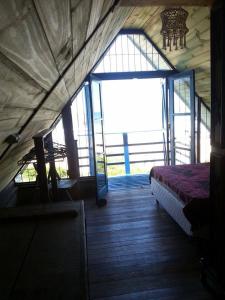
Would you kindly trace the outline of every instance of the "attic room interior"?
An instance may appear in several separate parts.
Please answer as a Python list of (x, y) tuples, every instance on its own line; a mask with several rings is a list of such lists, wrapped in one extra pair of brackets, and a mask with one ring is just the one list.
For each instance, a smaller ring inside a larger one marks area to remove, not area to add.
[(224, 206), (225, 188), (223, 182), (225, 175), (225, 111), (224, 107), (225, 83), (225, 31), (225, 2), (220, 0), (41, 0), (0, 0), (0, 109), (0, 299), (7, 299), (181, 299), (225, 299), (225, 229)]

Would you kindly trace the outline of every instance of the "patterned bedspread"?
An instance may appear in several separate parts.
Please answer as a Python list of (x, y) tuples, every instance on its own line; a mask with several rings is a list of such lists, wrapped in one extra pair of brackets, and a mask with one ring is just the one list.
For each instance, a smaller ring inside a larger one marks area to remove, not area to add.
[(183, 211), (186, 217), (190, 222), (194, 228), (207, 223), (209, 219), (209, 214), (210, 210), (209, 205), (209, 183), (210, 163), (202, 163), (200, 164), (195, 164), (172, 166), (167, 166), (153, 167), (150, 173), (150, 181), (152, 176), (153, 177), (167, 186), (177, 194), (179, 198), (183, 203), (185, 205)]

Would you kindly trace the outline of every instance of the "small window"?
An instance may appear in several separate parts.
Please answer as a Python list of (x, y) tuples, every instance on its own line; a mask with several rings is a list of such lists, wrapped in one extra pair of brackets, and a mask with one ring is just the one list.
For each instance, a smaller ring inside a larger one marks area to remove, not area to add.
[(159, 53), (156, 48), (152, 45), (150, 41), (143, 33), (123, 34), (123, 33), (118, 35), (114, 42), (111, 45), (100, 61), (95, 70), (94, 73), (126, 72), (144, 71), (167, 70), (172, 70), (168, 64), (165, 60)]

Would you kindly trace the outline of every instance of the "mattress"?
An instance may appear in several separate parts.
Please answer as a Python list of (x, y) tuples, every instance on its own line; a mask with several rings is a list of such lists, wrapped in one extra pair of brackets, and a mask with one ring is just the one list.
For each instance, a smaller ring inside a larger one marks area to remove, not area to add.
[(193, 235), (192, 228), (191, 224), (184, 215), (183, 210), (184, 205), (177, 196), (176, 194), (163, 184), (153, 178), (151, 180), (151, 190), (159, 204), (164, 208), (167, 212), (180, 226), (187, 234), (191, 236)]
[(172, 166), (167, 166), (153, 167), (150, 174), (150, 181), (152, 177), (153, 178), (163, 185), (168, 187), (171, 191), (177, 195), (177, 199), (182, 203), (183, 208), (183, 212), (185, 216), (191, 224), (194, 229), (199, 228), (201, 226), (208, 224), (210, 216), (209, 189), (209, 183), (210, 163), (203, 163), (201, 164), (195, 164)]

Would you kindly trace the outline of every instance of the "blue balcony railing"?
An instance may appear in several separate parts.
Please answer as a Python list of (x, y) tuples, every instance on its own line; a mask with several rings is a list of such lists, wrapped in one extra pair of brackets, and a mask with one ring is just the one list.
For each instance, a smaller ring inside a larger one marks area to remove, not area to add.
[[(115, 133), (105, 133), (105, 143), (107, 162), (107, 166), (108, 176), (138, 174), (148, 173), (151, 167), (155, 165), (161, 165), (165, 164), (166, 160), (166, 147), (165, 142), (163, 139), (163, 130), (156, 130), (152, 131), (125, 132)], [(82, 168), (89, 168), (90, 164), (91, 163), (87, 163), (89, 159), (89, 155), (81, 155), (82, 151), (87, 151), (89, 147), (78, 147), (79, 153), (79, 158), (80, 172), (82, 176)]]
[[(138, 174), (148, 173), (152, 166), (165, 164), (166, 160), (165, 142), (163, 139), (163, 130), (157, 130), (153, 131), (126, 132), (114, 133), (105, 133), (105, 142), (107, 162), (107, 168), (108, 176)], [(79, 161), (80, 175), (85, 176), (94, 175), (93, 170), (93, 159), (91, 159), (90, 150), (88, 146), (88, 135), (78, 135), (78, 147)], [(26, 168), (19, 173), (15, 179), (17, 183), (36, 181), (36, 172), (32, 164), (29, 164)], [(60, 177), (65, 178), (67, 177), (67, 160), (66, 158), (62, 160), (57, 160), (56, 167)]]

